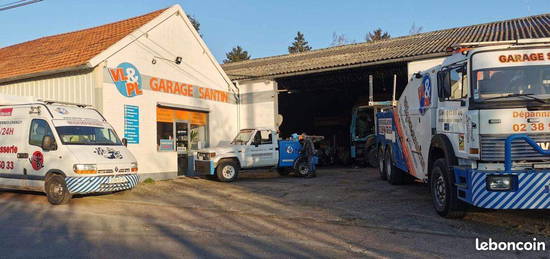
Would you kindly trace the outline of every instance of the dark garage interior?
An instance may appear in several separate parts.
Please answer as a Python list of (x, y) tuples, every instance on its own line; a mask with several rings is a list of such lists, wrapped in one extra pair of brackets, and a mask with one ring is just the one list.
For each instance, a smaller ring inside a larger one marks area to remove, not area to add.
[(394, 74), (397, 75), (397, 99), (407, 83), (407, 68), (406, 63), (391, 63), (385, 65), (343, 69), (334, 71), (286, 77), (277, 79), (279, 90), (279, 113), (285, 118), (280, 128), (282, 137), (287, 137), (293, 133), (323, 136), (325, 140), (318, 143), (319, 148), (327, 154), (321, 164), (342, 164), (346, 165), (350, 163), (350, 149), (351, 141), (350, 130), (352, 111), (355, 106), (368, 104), (369, 90), (369, 75), (373, 75), (374, 97), (376, 101), (382, 101), (391, 100), (392, 96)]

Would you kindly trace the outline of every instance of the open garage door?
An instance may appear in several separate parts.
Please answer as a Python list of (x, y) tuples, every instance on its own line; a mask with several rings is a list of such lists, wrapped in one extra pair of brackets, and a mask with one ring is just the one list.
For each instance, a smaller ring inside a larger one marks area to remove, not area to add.
[(280, 128), (283, 137), (287, 137), (291, 134), (304, 132), (310, 135), (317, 135), (324, 136), (325, 140), (318, 144), (317, 148), (321, 153), (321, 164), (342, 164), (347, 165), (351, 163), (350, 149), (351, 145), (350, 129), (352, 110), (356, 105), (368, 105), (368, 95), (369, 75), (373, 75), (374, 82), (375, 100), (388, 100), (392, 99), (393, 81), (393, 74), (397, 75), (398, 97), (407, 82), (407, 68), (405, 63), (394, 63), (389, 65), (349, 69), (305, 75), (294, 76), (277, 79), (279, 90), (279, 113), (284, 116), (284, 121)]

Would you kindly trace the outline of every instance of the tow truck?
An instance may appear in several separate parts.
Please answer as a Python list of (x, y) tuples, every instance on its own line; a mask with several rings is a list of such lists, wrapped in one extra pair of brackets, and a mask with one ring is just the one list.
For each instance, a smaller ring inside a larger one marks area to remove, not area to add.
[(377, 125), (376, 129), (380, 177), (392, 184), (402, 184), (415, 180), (429, 183), (434, 210), (443, 217), (459, 218), (464, 216), (469, 206), (491, 209), (550, 209), (550, 112), (550, 38), (498, 42), (466, 43), (451, 47), (452, 54), (440, 64), (427, 70), (414, 74), (398, 100), (376, 114)]
[[(280, 175), (287, 175), (293, 172), (298, 176), (307, 177), (315, 177), (315, 173), (310, 170), (306, 159), (300, 155), (302, 146), (297, 139), (281, 140), (278, 133), (275, 129), (263, 128), (255, 128), (251, 129), (242, 129), (229, 145), (225, 145), (204, 149), (198, 151), (195, 160), (195, 173), (199, 175), (212, 176), (223, 182), (228, 182), (235, 181), (238, 177), (240, 170), (245, 170), (265, 168), (276, 169)], [(318, 163), (315, 156), (313, 163)]]

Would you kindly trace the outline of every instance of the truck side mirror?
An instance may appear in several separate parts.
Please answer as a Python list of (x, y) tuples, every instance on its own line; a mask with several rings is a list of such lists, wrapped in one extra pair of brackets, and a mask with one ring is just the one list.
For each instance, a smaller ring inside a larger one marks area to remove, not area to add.
[(55, 139), (54, 140), (53, 136), (47, 135), (45, 135), (42, 140), (42, 142), (41, 146), (44, 151), (49, 151), (58, 149), (57, 148), (57, 144), (56, 146)]
[(126, 138), (122, 138), (121, 142), (122, 142), (123, 145), (127, 147), (128, 143), (127, 139)]

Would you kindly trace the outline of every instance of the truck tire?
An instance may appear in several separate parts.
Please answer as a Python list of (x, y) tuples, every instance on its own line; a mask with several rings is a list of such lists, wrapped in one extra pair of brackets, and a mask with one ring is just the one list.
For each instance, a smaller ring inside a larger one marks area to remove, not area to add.
[(463, 218), (466, 214), (467, 204), (457, 198), (457, 190), (454, 182), (454, 178), (445, 158), (440, 158), (435, 161), (430, 175), (430, 190), (434, 207), (437, 213), (441, 216), (447, 218)]
[(295, 169), (295, 174), (298, 176), (308, 178), (316, 177), (316, 173), (311, 171), (305, 158), (299, 158), (299, 159), (296, 164)]
[(376, 168), (378, 163), (377, 158), (377, 153), (378, 151), (374, 145), (371, 145), (367, 150), (365, 153), (366, 154), (366, 158), (365, 161), (368, 161), (368, 166), (374, 168)]
[(385, 169), (384, 154), (384, 150), (382, 146), (381, 145), (378, 149), (378, 171), (381, 179), (383, 180), (387, 180), (387, 175)]
[(47, 177), (45, 183), (45, 191), (49, 202), (53, 205), (60, 205), (68, 203), (72, 197), (72, 196), (68, 189), (66, 185), (65, 179), (63, 176), (55, 174)]
[(395, 166), (394, 165), (392, 157), (392, 149), (389, 145), (386, 149), (384, 159), (384, 169), (386, 173), (386, 178), (388, 182), (392, 185), (400, 185), (405, 183), (409, 180), (407, 179), (408, 175), (400, 169)]
[(288, 176), (290, 172), (289, 168), (277, 168), (277, 173), (278, 171), (279, 175), (284, 176)]
[(239, 168), (238, 164), (233, 160), (222, 160), (218, 165), (216, 169), (216, 174), (219, 181), (224, 182), (230, 182), (234, 181), (238, 178)]

